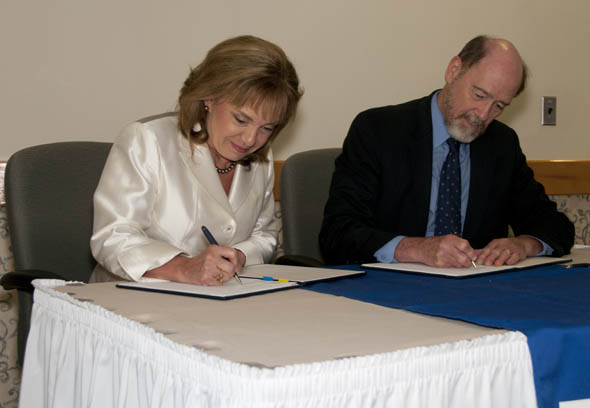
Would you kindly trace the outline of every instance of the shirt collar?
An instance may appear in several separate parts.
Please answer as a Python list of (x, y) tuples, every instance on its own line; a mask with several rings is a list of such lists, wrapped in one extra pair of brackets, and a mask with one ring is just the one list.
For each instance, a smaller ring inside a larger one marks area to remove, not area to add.
[(440, 91), (439, 89), (433, 96), (431, 100), (431, 112), (433, 132), (433, 149), (438, 147), (444, 143), (450, 136), (447, 130), (442, 114), (438, 105), (437, 98)]

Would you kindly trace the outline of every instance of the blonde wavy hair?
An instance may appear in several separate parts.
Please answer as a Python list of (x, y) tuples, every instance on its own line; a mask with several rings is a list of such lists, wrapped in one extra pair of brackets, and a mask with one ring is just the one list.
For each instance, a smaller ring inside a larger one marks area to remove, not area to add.
[[(210, 50), (203, 61), (191, 71), (180, 92), (178, 103), (178, 124), (180, 132), (192, 143), (201, 144), (206, 142), (208, 138), (205, 123), (206, 112), (204, 102), (210, 100), (217, 101), (224, 100), (239, 107), (248, 106), (262, 113), (265, 117), (276, 118), (277, 123), (267, 143), (261, 148), (242, 161), (242, 165), (254, 161), (265, 161), (270, 144), (293, 117), (299, 100), (303, 94), (295, 68), (281, 48), (270, 42), (253, 36), (245, 35), (223, 41)], [(197, 131), (193, 129), (198, 122), (202, 129)]]

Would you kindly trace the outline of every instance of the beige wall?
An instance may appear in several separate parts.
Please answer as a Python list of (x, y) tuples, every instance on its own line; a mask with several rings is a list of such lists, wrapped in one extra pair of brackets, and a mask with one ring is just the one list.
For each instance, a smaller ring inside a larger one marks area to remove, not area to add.
[[(467, 40), (480, 32), (512, 38), (531, 68), (530, 87), (507, 110), (502, 118), (519, 132), (524, 150), (531, 159), (590, 158), (590, 141), (587, 116), (590, 111), (590, 84), (587, 79), (590, 61), (586, 39), (590, 38), (590, 3), (585, 0), (498, 0), (492, 3), (467, 0), (426, 1), (266, 0), (187, 0), (183, 1), (115, 0), (3, 0), (0, 9), (0, 160), (6, 160), (14, 151), (33, 144), (66, 140), (112, 141), (125, 122), (174, 108), (177, 92), (191, 65), (196, 65), (211, 46), (228, 37), (249, 32), (281, 44), (296, 65), (306, 92), (296, 121), (275, 144), (275, 156), (281, 160), (300, 150), (340, 145), (355, 114), (368, 107), (396, 103), (427, 94), (442, 83), (445, 65)], [(540, 126), (540, 100), (542, 95), (558, 96), (557, 127)]]

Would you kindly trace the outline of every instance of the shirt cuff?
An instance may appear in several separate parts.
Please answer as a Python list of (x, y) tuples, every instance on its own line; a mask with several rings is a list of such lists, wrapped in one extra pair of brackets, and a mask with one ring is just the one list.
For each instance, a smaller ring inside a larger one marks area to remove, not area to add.
[(551, 256), (555, 250), (547, 244), (542, 240), (534, 236), (523, 234), (537, 240), (538, 241), (542, 244), (543, 248), (539, 253), (534, 256)]
[(399, 263), (394, 257), (395, 251), (400, 241), (406, 237), (401, 235), (395, 237), (374, 253), (374, 257), (376, 258), (378, 262), (383, 263)]

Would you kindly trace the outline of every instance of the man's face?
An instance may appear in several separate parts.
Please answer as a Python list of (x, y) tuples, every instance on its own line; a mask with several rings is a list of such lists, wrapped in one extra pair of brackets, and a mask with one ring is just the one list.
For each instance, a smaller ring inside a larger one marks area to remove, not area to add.
[(510, 103), (520, 85), (521, 75), (519, 70), (512, 67), (506, 67), (504, 61), (496, 61), (493, 56), (486, 56), (479, 62), (467, 70), (462, 71), (460, 57), (455, 57), (450, 63), (445, 76), (447, 84), (439, 96), (439, 105), (449, 134), (458, 141), (465, 143), (470, 143), (483, 133), (487, 127)]

